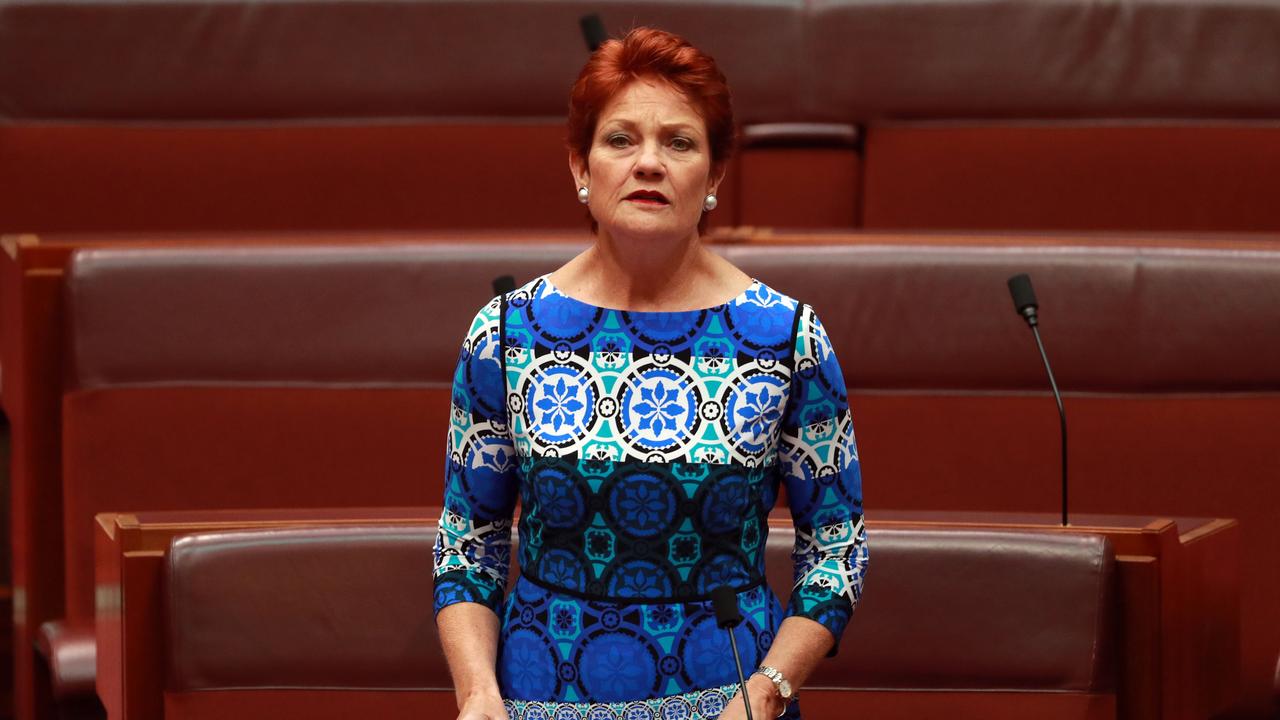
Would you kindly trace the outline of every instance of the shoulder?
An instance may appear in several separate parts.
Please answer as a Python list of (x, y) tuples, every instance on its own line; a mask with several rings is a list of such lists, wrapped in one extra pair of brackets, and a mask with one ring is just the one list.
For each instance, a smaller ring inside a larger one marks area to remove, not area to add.
[(732, 333), (738, 336), (750, 346), (772, 348), (777, 352), (784, 353), (791, 344), (794, 335), (797, 312), (800, 304), (797, 300), (772, 288), (758, 280), (753, 280), (750, 286), (722, 308)]
[(822, 362), (834, 353), (831, 341), (825, 327), (812, 306), (801, 303), (798, 309), (796, 322), (795, 337), (795, 349), (797, 358), (806, 358), (814, 362)]
[(544, 276), (540, 276), (509, 292), (496, 296), (480, 307), (473, 317), (467, 336), (471, 340), (500, 333), (501, 324), (507, 319), (503, 314), (510, 315), (513, 310), (518, 311), (528, 306), (533, 300), (542, 298), (548, 291), (550, 287), (547, 283)]
[(500, 315), (503, 302), (503, 296), (496, 296), (480, 308), (473, 317), (466, 335), (466, 340), (471, 346), (498, 333)]
[(733, 305), (744, 306), (751, 306), (794, 314), (802, 303), (794, 298), (771, 287), (758, 279), (752, 279), (749, 287), (733, 301)]

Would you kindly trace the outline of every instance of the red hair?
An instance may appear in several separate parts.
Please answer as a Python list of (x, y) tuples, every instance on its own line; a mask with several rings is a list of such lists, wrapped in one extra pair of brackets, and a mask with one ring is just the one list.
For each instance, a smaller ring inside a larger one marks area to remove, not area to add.
[[(640, 78), (653, 78), (667, 83), (682, 94), (705, 123), (714, 172), (724, 166), (734, 150), (734, 123), (729, 89), (725, 77), (711, 56), (694, 47), (683, 38), (668, 32), (646, 27), (640, 27), (630, 30), (622, 39), (609, 39), (594, 52), (583, 68), (571, 90), (568, 120), (568, 149), (584, 162), (588, 158), (600, 112), (616, 95), (631, 83)], [(700, 229), (706, 224), (704, 214)]]

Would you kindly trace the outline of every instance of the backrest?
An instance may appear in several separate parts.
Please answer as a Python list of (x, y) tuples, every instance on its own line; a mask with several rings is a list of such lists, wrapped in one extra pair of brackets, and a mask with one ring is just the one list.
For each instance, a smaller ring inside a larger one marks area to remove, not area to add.
[[(786, 247), (729, 246), (722, 250), (761, 279), (814, 304), (832, 336), (851, 390), (869, 507), (1058, 513), (1061, 501), (1058, 421), (1030, 333), (1013, 312), (1003, 282), (1015, 271), (1031, 270), (1041, 299), (1041, 333), (1063, 386), (1070, 429), (1071, 511), (1240, 518), (1247, 548), (1241, 571), (1254, 578), (1242, 600), (1243, 619), (1260, 640), (1245, 650), (1247, 667), (1270, 670), (1279, 631), (1266, 617), (1280, 595), (1280, 582), (1265, 561), (1280, 551), (1280, 535), (1271, 530), (1280, 452), (1270, 429), (1279, 426), (1277, 253), (1264, 245), (1224, 241), (1216, 247), (1174, 239), (1116, 242), (1109, 248), (1030, 237), (934, 237), (922, 248), (885, 235), (885, 242), (831, 248), (793, 243)], [(149, 366), (143, 343), (143, 362), (104, 365), (128, 382), (72, 392), (64, 406), (68, 614), (87, 618), (93, 609), (88, 521), (96, 509), (429, 504), (439, 502), (438, 476), (448, 392), (440, 387), (336, 387), (336, 376), (313, 376), (300, 386), (268, 387), (280, 377), (256, 376), (260, 383), (247, 388), (225, 373), (207, 385), (181, 388), (144, 382), (137, 369)], [(448, 264), (444, 279), (477, 292), (453, 310), (462, 324), (487, 297), (490, 276), (507, 271), (523, 283), (539, 270), (516, 262), (539, 251), (525, 247), (468, 249), (479, 264)], [(442, 353), (432, 366), (444, 371), (456, 357), (460, 328), (429, 351)], [(140, 339), (131, 314), (121, 313), (120, 338)], [(159, 338), (154, 347), (179, 357), (175, 343)], [(540, 268), (549, 269), (576, 251), (568, 248)], [(253, 317), (241, 311), (236, 322), (251, 330)], [(182, 312), (193, 313), (209, 303), (189, 301)], [(272, 357), (269, 342), (252, 359)], [(77, 354), (76, 373), (92, 366)], [(309, 356), (303, 368), (324, 366)]]
[[(0, 6), (0, 163), (11, 170), (0, 182), (1, 231), (22, 231), (511, 228), (577, 228), (586, 225), (568, 173), (564, 123), (569, 88), (589, 54), (578, 23), (583, 14), (599, 12), (614, 35), (638, 24), (651, 24), (684, 34), (714, 55), (733, 79), (737, 114), (743, 121), (797, 119), (802, 0), (751, 2), (634, 2), (576, 3), (488, 0), (474, 3), (424, 2), (389, 8), (357, 3), (257, 3), (252, 7), (211, 3), (164, 8), (144, 3), (115, 4), (69, 13), (55, 4), (36, 2)], [(726, 186), (714, 223), (731, 222), (732, 186)], [(63, 42), (47, 43), (52, 27)]]
[(69, 346), (69, 387), (79, 391), (171, 385), (286, 385), (437, 386), (451, 383), (459, 345), (478, 309), (493, 297), (492, 280), (502, 274), (533, 277), (557, 268), (584, 247), (573, 243), (478, 244), (441, 242), (367, 245), (173, 247), (84, 250), (77, 252), (68, 270)]
[[(412, 4), (393, 13), (363, 3), (265, 0), (248, 16), (240, 6), (204, 3), (172, 10), (137, 1), (70, 13), (56, 4), (30, 2), (0, 7), (0, 118), (8, 122), (245, 122), (309, 120), (540, 118), (563, 117), (567, 90), (587, 57), (578, 19), (597, 12), (611, 35), (645, 24), (677, 32), (713, 55), (732, 82), (739, 118), (746, 124), (794, 121), (858, 122), (877, 119), (1116, 118), (1274, 118), (1280, 107), (1280, 52), (1271, 41), (1278, 8), (1266, 3), (1186, 1), (1144, 4), (1133, 15), (1098, 14), (1087, 4), (1048, 4), (1024, 0), (997, 8), (976, 0), (961, 0), (944, 5), (867, 3), (856, 0), (780, 0), (676, 3), (609, 0), (589, 4), (512, 0)], [(1213, 27), (1215, 43), (1192, 43), (1202, 27)], [(57, 28), (67, 42), (46, 43), (47, 29)], [(903, 46), (931, 48), (930, 52), (903, 52)], [(163, 59), (170, 72), (150, 72)], [(1095, 51), (1074, 58), (1081, 46)]]
[[(1015, 312), (1004, 281), (1016, 272), (1030, 272), (1040, 301), (1040, 332), (1064, 397), (1070, 432), (1070, 507), (1126, 514), (1236, 517), (1268, 527), (1265, 509), (1280, 501), (1271, 479), (1280, 467), (1280, 451), (1269, 430), (1280, 423), (1280, 252), (1257, 247), (1153, 247), (1142, 244), (1073, 247), (1024, 240), (1005, 246), (990, 240), (966, 244), (962, 237), (928, 245), (780, 246), (726, 248), (727, 256), (753, 275), (813, 305), (832, 339), (849, 388), (870, 508), (1058, 512), (1062, 498), (1058, 417), (1032, 333)], [(1215, 478), (1215, 491), (1206, 494), (1201, 483)]]
[(67, 271), (68, 388), (63, 407), (63, 521), (65, 536), (68, 616), (86, 618), (93, 613), (92, 517), (98, 512), (230, 508), (401, 506), (439, 504), (452, 376), (460, 345), (474, 314), (492, 295), (491, 280), (500, 274), (535, 275), (552, 270), (581, 249), (572, 244), (480, 246), (421, 244), (394, 246), (125, 249), (78, 252)]
[[(262, 2), (246, 17), (243, 7), (205, 3), (170, 12), (144, 3), (128, 3), (71, 14), (54, 5), (31, 4), (5, 9), (0, 40), (0, 118), (12, 121), (252, 121), (412, 119), (543, 119), (564, 117), (568, 90), (589, 55), (580, 27), (581, 16), (598, 12), (612, 36), (644, 23), (679, 33), (712, 54), (734, 83), (734, 100), (744, 121), (796, 119), (801, 68), (798, 63), (805, 3), (800, 0), (762, 0), (750, 2), (641, 2), (610, 0), (588, 3), (505, 0), (485, 0), (463, 3), (429, 2), (403, 6), (395, 12), (358, 3)], [(43, 41), (41, 32), (52, 25), (69, 40), (55, 45)], [(174, 28), (198, 26), (204, 39), (197, 43)], [(39, 78), (60, 77), (62, 92), (50, 93)], [(147, 71), (163, 58), (172, 71), (160, 74)], [(85, 62), (106, 54), (116, 60), (110, 64)], [(215, 71), (210, 52), (222, 55)]]
[(1136, 4), (1132, 13), (1099, 13), (1087, 3), (868, 3), (857, 0), (712, 2), (489, 0), (414, 3), (389, 9), (367, 3), (261, 0), (251, 6), (195, 1), (174, 7), (131, 1), (76, 9), (38, 0), (0, 5), (0, 166), (0, 213), (7, 231), (572, 227), (582, 222), (566, 170), (563, 125), (567, 91), (587, 57), (578, 18), (597, 11), (612, 35), (642, 23), (676, 31), (715, 56), (731, 81), (739, 120), (748, 126), (822, 122), (851, 127), (856, 144), (811, 128), (791, 134), (804, 148), (754, 150), (759, 135), (746, 128), (742, 175), (725, 184), (712, 223), (898, 228), (1278, 229), (1280, 216), (1269, 196), (1280, 165), (1280, 54), (1272, 41), (1278, 8), (1268, 3), (1186, 1)]
[[(1117, 614), (1114, 559), (1109, 541), (1103, 536), (984, 530), (879, 528), (868, 528), (868, 541), (873, 559), (865, 591), (837, 656), (820, 664), (807, 684), (810, 689), (909, 690), (957, 690), (1106, 692), (1115, 691)], [(771, 528), (768, 550), (775, 592), (788, 592), (789, 576), (792, 533)]]
[(226, 532), (175, 538), (166, 565), (168, 687), (176, 691), (257, 687), (401, 689), (450, 687), (448, 672), (439, 646), (432, 604), (432, 550), (436, 529), (432, 526), (336, 527)]
[[(1056, 420), (1032, 338), (1006, 297), (1005, 278), (1030, 269), (1042, 299), (1042, 332), (1067, 399), (1073, 433), (1074, 500), (1118, 512), (1239, 515), (1266, 505), (1275, 448), (1266, 432), (1280, 413), (1280, 253), (1266, 250), (967, 246), (842, 246), (722, 247), (745, 270), (817, 307), (841, 359), (862, 444), (869, 507), (1034, 511), (1058, 510)], [(98, 251), (77, 255), (70, 274), (71, 389), (64, 406), (68, 600), (83, 613), (91, 608), (88, 530), (95, 511), (180, 508), (429, 504), (437, 502), (449, 387), (459, 340), (495, 274), (512, 273), (520, 283), (556, 266), (577, 250), (572, 246), (407, 246), (384, 248)], [(1219, 510), (1188, 502), (1199, 465), (1232, 481), (1213, 498)], [(1207, 432), (1216, 438), (1212, 450), (1185, 457), (1168, 449), (1199, 444)], [(1241, 423), (1238, 431), (1222, 437), (1223, 422)]]
[[(883, 246), (733, 248), (728, 255), (753, 274), (814, 305), (832, 338), (847, 381), (858, 440), (867, 507), (918, 510), (1071, 512), (1238, 518), (1242, 527), (1243, 626), (1252, 641), (1243, 648), (1244, 684), (1253, 707), (1259, 703), (1280, 639), (1273, 609), (1280, 601), (1280, 578), (1272, 567), (1280, 542), (1272, 517), (1280, 501), (1280, 445), (1274, 438), (1280, 423), (1280, 253), (1258, 247), (1181, 243), (1176, 239), (1112, 240), (1110, 247), (1066, 246), (1031, 236), (1003, 246), (991, 238), (953, 238), (926, 238), (914, 248), (887, 241)], [(1016, 272), (1030, 272), (1040, 301), (1039, 330), (1063, 394), (1070, 442), (1063, 461), (1063, 432), (1034, 339), (1015, 312), (1004, 281)]]
[[(176, 691), (259, 688), (440, 689), (449, 687), (432, 617), (430, 556), (433, 527), (319, 528), (211, 533), (174, 539), (166, 567), (169, 688)], [(848, 631), (844, 652), (821, 664), (808, 685), (814, 689), (949, 689), (1104, 692), (1113, 689), (1114, 567), (1110, 544), (1103, 536), (949, 529), (872, 528), (868, 536), (875, 561), (867, 591)], [(782, 596), (789, 594), (793, 531), (772, 527), (767, 550), (770, 586)]]
[(1272, 392), (1280, 390), (1280, 247), (1208, 241), (1169, 247), (1128, 244), (1122, 236), (1105, 246), (1038, 243), (1033, 236), (1003, 243), (994, 238), (950, 238), (936, 244), (875, 243), (873, 235), (867, 244), (727, 246), (723, 254), (743, 270), (815, 307), (833, 341), (849, 385), (855, 392), (1000, 393), (1041, 392), (1048, 384), (1028, 327), (1014, 309), (1005, 281), (1014, 274), (1030, 273), (1039, 301), (1040, 330), (1062, 390), (1072, 393), (1178, 394)]
[[(940, 5), (912, 3), (869, 3), (858, 0), (817, 0), (808, 4), (805, 66), (811, 87), (805, 108), (816, 119), (963, 119), (1274, 118), (1280, 106), (1280, 51), (1267, 39), (1274, 30), (1277, 7), (1239, 2), (1221, 3), (1192, 0), (1134, 4), (1131, 13), (1097, 14), (1088, 3), (1049, 3), (1021, 0), (997, 7), (977, 0), (959, 0)], [(1211, 26), (1219, 43), (1198, 43), (1193, 40)], [(1256, 66), (1258, 75), (1241, 78), (1230, 69)], [(820, 68), (840, 68), (842, 72), (816, 72)]]
[[(1270, 41), (1279, 24), (1276, 4), (1193, 0), (1129, 3), (1100, 14), (1089, 2), (1049, 3), (1025, 0), (995, 4), (974, 0), (932, 3), (819, 0), (807, 4), (804, 108), (809, 119), (862, 125), (857, 226), (871, 229), (1020, 230), (1280, 231), (1280, 206), (1269, 199), (1280, 178), (1280, 45)], [(824, 195), (829, 182), (779, 188), (778, 193)]]

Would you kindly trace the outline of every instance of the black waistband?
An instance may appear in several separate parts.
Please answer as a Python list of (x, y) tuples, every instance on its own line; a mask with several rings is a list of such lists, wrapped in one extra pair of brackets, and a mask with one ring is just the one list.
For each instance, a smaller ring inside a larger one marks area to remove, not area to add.
[[(521, 577), (538, 586), (551, 591), (584, 600), (602, 602), (619, 605), (652, 604), (703, 602), (710, 602), (711, 597), (709, 593), (654, 597), (616, 597), (594, 594), (559, 586), (540, 579), (521, 568)], [(758, 575), (745, 585), (736, 587), (734, 591), (740, 594), (754, 589), (766, 583), (764, 576)]]

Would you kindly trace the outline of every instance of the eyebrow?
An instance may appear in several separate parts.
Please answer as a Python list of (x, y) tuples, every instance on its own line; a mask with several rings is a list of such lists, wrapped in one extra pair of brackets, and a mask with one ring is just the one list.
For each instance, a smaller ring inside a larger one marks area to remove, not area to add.
[[(667, 132), (683, 132), (691, 134), (695, 134), (699, 132), (695, 126), (689, 123), (681, 122), (674, 123), (664, 123), (660, 126), (662, 131)], [(601, 125), (601, 127), (607, 127), (611, 125), (616, 125), (628, 129), (633, 129), (637, 127), (637, 122), (625, 119), (612, 119)]]

